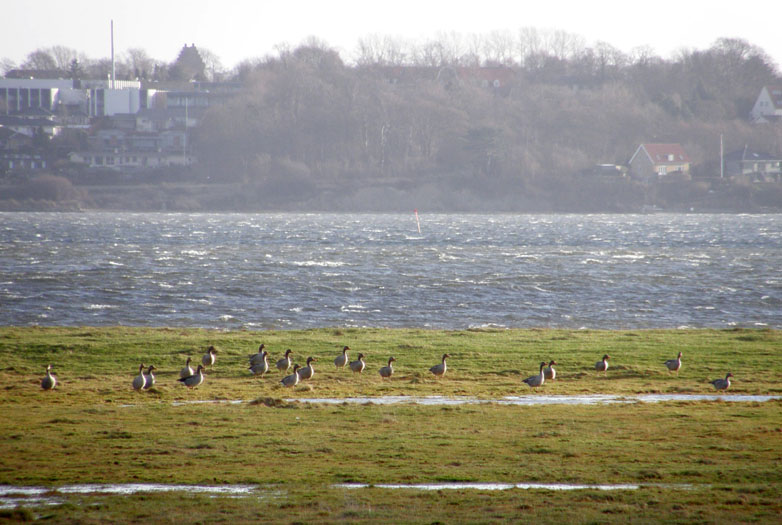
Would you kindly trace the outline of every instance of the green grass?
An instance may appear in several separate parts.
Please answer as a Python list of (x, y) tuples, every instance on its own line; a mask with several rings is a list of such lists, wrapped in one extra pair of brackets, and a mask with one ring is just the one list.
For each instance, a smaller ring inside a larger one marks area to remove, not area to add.
[[(261, 488), (251, 499), (174, 494), (70, 495), (62, 506), (34, 508), (31, 514), (51, 522), (303, 522), (471, 523), (531, 520), (554, 523), (701, 522), (716, 523), (779, 522), (782, 517), (782, 403), (687, 402), (585, 406), (505, 406), (493, 404), (453, 406), (314, 405), (284, 402), (283, 398), (415, 395), (497, 397), (530, 393), (520, 380), (535, 373), (540, 360), (557, 359), (559, 378), (540, 389), (547, 394), (713, 393), (709, 380), (734, 373), (733, 393), (780, 394), (782, 336), (775, 330), (574, 331), (562, 330), (453, 331), (358, 329), (257, 332), (229, 332), (188, 329), (109, 328), (28, 328), (0, 327), (0, 386), (4, 418), (0, 419), (0, 484), (53, 486), (76, 483), (254, 484)], [(639, 491), (433, 491), (333, 488), (336, 483), (425, 483), (442, 481), (646, 484)], [(318, 357), (315, 379), (293, 390), (281, 388), (277, 371), (264, 378), (250, 376), (245, 362), (263, 341), (276, 360), (289, 347), (300, 364), (310, 355)], [(175, 380), (188, 355), (198, 360), (210, 343), (218, 347), (218, 360), (201, 387), (190, 392)], [(345, 344), (367, 356), (367, 371), (360, 376), (334, 368), (332, 362)], [(157, 386), (151, 392), (135, 393), (129, 385), (141, 361), (158, 367)], [(54, 364), (60, 384), (54, 392), (43, 392), (39, 385), (46, 364)], [(435, 381), (427, 371), (445, 351), (451, 354), (447, 377)], [(397, 358), (395, 377), (384, 382), (376, 372), (391, 354)], [(680, 375), (669, 374), (661, 362), (684, 353)], [(592, 366), (606, 352), (613, 358), (607, 376), (595, 373)], [(234, 400), (257, 400), (240, 404), (175, 404), (179, 401)], [(28, 513), (6, 511), (0, 520), (22, 520)], [(692, 484), (688, 491), (665, 485)]]

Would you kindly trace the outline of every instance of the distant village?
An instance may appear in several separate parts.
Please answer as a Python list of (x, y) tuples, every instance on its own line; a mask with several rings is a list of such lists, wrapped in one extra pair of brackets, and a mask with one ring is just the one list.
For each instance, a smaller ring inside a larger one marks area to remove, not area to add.
[[(14, 69), (0, 79), (0, 177), (28, 177), (43, 173), (60, 174), (83, 173), (120, 173), (127, 176), (169, 168), (189, 168), (199, 162), (199, 153), (193, 146), (192, 134), (209, 108), (223, 103), (242, 91), (241, 82), (209, 82), (194, 74), (186, 81), (129, 80), (80, 78), (70, 72)], [(628, 178), (648, 182), (658, 180), (691, 179), (692, 159), (681, 143), (639, 143), (627, 156), (626, 164), (605, 163), (598, 159), (578, 172), (585, 177)], [(727, 180), (739, 180), (752, 183), (782, 182), (782, 154), (778, 151), (761, 151), (746, 143), (742, 148), (721, 152), (718, 176)], [(498, 67), (442, 68), (437, 73), (444, 81), (474, 82), (501, 95), (515, 82), (511, 68)], [(746, 119), (757, 124), (782, 121), (782, 86), (758, 86), (757, 99)], [(184, 45), (179, 61), (190, 65), (195, 72), (204, 67), (195, 45)], [(406, 82), (405, 77), (415, 73), (402, 67), (386, 70), (388, 83)]]

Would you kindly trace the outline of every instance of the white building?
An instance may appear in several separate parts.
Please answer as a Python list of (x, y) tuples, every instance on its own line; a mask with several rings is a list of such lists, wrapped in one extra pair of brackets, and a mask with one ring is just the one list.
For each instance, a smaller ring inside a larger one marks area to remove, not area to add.
[(58, 106), (77, 107), (84, 111), (89, 117), (111, 116), (124, 113), (136, 113), (141, 109), (147, 107), (148, 94), (142, 89), (139, 81), (90, 80), (75, 81), (68, 79), (30, 79), (0, 78), (0, 114), (9, 115), (39, 108), (53, 113)]
[(782, 117), (782, 86), (764, 86), (761, 91), (750, 113), (750, 118), (753, 122), (762, 123), (778, 120)]
[(0, 114), (6, 115), (32, 109), (43, 109), (50, 112), (54, 110), (62, 97), (74, 96), (73, 81), (68, 79), (28, 79), (0, 78)]

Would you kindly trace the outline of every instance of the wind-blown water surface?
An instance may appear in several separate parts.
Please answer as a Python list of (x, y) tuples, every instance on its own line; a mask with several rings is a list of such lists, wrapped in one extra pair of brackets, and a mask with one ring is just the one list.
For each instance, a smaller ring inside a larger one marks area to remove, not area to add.
[(8, 325), (96, 325), (195, 326), (231, 329), (297, 328), (348, 326), (463, 328), (490, 325), (506, 327), (639, 328), (762, 326), (782, 328), (782, 215), (421, 215), (422, 234), (418, 233), (414, 215), (284, 214), (1, 213), (0, 218), (0, 323)]

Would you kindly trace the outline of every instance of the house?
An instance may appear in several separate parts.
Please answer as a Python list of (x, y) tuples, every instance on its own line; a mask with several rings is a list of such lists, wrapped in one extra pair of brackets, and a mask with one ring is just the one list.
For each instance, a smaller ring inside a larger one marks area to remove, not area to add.
[(753, 150), (746, 146), (744, 148), (728, 153), (724, 158), (726, 176), (730, 178), (744, 178), (756, 182), (778, 182), (782, 181), (782, 156), (774, 156), (764, 152)]
[(682, 146), (678, 144), (645, 143), (639, 146), (629, 161), (629, 172), (632, 177), (642, 179), (671, 177), (672, 175), (690, 177), (690, 159)]
[(47, 169), (47, 162), (43, 155), (36, 153), (24, 151), (0, 151), (0, 173), (16, 171), (41, 171)]
[(782, 84), (775, 86), (764, 86), (761, 91), (750, 113), (750, 120), (756, 123), (766, 123), (782, 119)]

